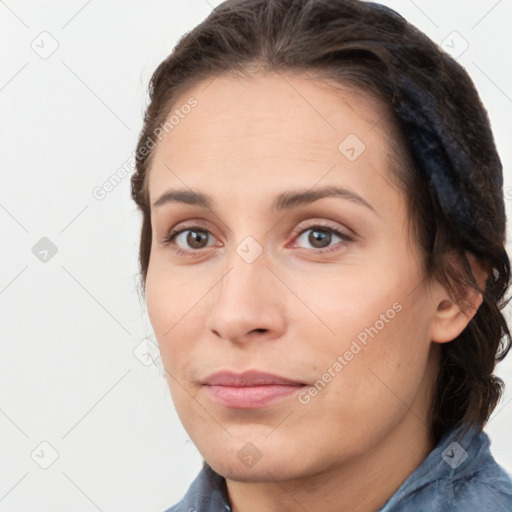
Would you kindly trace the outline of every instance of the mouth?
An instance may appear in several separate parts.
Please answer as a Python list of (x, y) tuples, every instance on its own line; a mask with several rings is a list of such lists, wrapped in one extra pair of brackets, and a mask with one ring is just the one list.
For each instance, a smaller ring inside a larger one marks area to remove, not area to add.
[(251, 370), (241, 373), (228, 371), (216, 372), (205, 379), (201, 383), (212, 400), (218, 404), (227, 408), (246, 409), (254, 409), (263, 407), (292, 396), (308, 384), (281, 376), (255, 370)]

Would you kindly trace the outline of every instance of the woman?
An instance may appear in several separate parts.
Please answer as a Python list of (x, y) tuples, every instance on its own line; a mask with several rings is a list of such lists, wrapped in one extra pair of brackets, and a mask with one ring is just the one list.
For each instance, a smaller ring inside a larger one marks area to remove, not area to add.
[(168, 511), (431, 511), (512, 511), (512, 482), (490, 453), (488, 436), (482, 430), (500, 397), (503, 384), (492, 372), (510, 348), (510, 334), (502, 312), (510, 279), (510, 264), (504, 247), (505, 221), (501, 166), (485, 110), (465, 70), (389, 7), (353, 0), (227, 0), (183, 38), (152, 76), (148, 108), (138, 145), (132, 195), (143, 215), (140, 249), (141, 282), (175, 407), (182, 423), (206, 462), (182, 501)]

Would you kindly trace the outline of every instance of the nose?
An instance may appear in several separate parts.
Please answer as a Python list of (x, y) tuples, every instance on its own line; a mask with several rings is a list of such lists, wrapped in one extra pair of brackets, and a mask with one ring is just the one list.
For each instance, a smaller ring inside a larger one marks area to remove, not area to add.
[(207, 321), (207, 328), (218, 337), (241, 345), (253, 339), (275, 339), (281, 337), (286, 327), (285, 311), (284, 286), (269, 268), (264, 254), (260, 255), (255, 261), (249, 263), (235, 253), (230, 265), (224, 276), (212, 291), (214, 303)]

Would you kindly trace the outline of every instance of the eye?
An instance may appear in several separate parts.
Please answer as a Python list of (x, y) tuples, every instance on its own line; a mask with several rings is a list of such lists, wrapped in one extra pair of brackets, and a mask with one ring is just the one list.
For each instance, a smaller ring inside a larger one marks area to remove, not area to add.
[[(164, 237), (160, 243), (165, 246), (173, 246), (171, 249), (179, 255), (188, 256), (193, 253), (209, 247), (207, 244), (210, 233), (209, 231), (199, 226), (191, 226), (180, 229), (171, 229)], [(307, 250), (319, 253), (326, 253), (335, 251), (340, 249), (346, 244), (340, 243), (330, 246), (331, 242), (337, 238), (342, 242), (349, 242), (354, 240), (352, 237), (342, 232), (334, 226), (329, 225), (315, 224), (303, 230), (301, 225), (293, 232), (298, 235), (294, 240), (300, 240), (307, 232), (311, 232), (309, 236), (305, 237), (307, 242), (311, 244), (313, 248)], [(184, 246), (189, 248), (181, 248), (180, 245)]]
[[(209, 231), (199, 226), (192, 226), (180, 229), (171, 229), (169, 233), (167, 233), (161, 242), (165, 246), (174, 245), (173, 249), (177, 254), (184, 255), (188, 255), (193, 252), (206, 248), (204, 242), (208, 240)], [(188, 245), (190, 249), (181, 249), (179, 245), (174, 241), (176, 240), (184, 245)]]
[[(340, 245), (344, 247), (344, 243), (331, 246), (330, 245), (334, 238), (338, 238), (343, 242), (349, 242), (354, 240), (352, 237), (342, 232), (334, 226), (330, 225), (325, 225), (317, 224), (304, 229), (300, 227), (295, 231), (299, 233), (295, 240), (300, 240), (301, 238), (305, 238), (307, 243), (312, 245), (314, 249), (307, 249), (316, 252), (323, 253), (332, 252), (341, 249)], [(307, 236), (304, 235), (309, 232), (311, 233)]]

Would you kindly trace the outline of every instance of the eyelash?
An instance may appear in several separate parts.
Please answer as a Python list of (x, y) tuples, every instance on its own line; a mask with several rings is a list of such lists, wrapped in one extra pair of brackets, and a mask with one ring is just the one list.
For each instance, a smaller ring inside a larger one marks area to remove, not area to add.
[[(311, 230), (329, 231), (336, 235), (344, 242), (352, 242), (354, 238), (340, 231), (334, 226), (327, 224), (316, 224), (303, 229), (300, 227), (295, 230), (294, 229), (295, 239), (304, 233)], [(182, 233), (188, 231), (203, 231), (207, 233), (211, 233), (209, 231), (199, 226), (188, 226), (181, 229), (171, 229), (169, 233), (167, 233), (161, 242), (163, 246), (170, 246), (175, 238)], [(313, 249), (306, 249), (315, 253), (324, 254), (331, 253), (340, 250), (339, 246), (342, 242), (339, 243), (331, 247), (317, 250)], [(202, 252), (202, 249), (186, 251), (176, 246), (171, 248), (175, 253), (181, 256), (191, 256), (191, 253), (195, 253)]]

